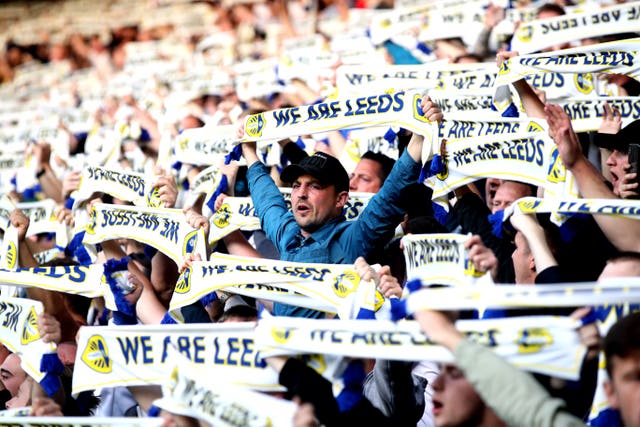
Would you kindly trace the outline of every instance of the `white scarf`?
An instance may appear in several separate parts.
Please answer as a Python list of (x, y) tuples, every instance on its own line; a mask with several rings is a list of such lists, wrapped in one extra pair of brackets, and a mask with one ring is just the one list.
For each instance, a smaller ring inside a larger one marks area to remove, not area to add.
[(640, 280), (636, 278), (619, 278), (615, 281), (609, 282), (560, 283), (554, 284), (529, 286), (501, 285), (452, 287), (431, 289), (421, 289), (411, 293), (406, 300), (406, 312), (410, 314), (423, 309), (446, 310), (457, 310), (495, 308), (534, 308), (594, 306), (606, 304), (640, 303)]
[(64, 255), (64, 251), (62, 251), (58, 248), (53, 248), (42, 252), (34, 253), (33, 255), (39, 265), (45, 264), (60, 256), (61, 254)]
[(11, 213), (16, 207), (16, 203), (4, 193), (0, 196), (0, 229), (4, 231), (9, 227), (10, 223), (10, 217)]
[(0, 283), (9, 285), (13, 285), (23, 287), (35, 287), (55, 291), (81, 295), (91, 298), (105, 295), (104, 294), (102, 283), (103, 266), (99, 264), (94, 265), (82, 266), (37, 267), (31, 268), (20, 268), (14, 271), (0, 269)]
[(438, 198), (461, 186), (483, 177), (497, 177), (524, 182), (545, 188), (545, 195), (549, 197), (577, 197), (578, 193), (574, 178), (562, 163), (555, 143), (544, 131), (502, 135), (491, 135), (477, 138), (447, 141), (444, 162), (444, 171), (427, 179), (426, 184), (433, 189), (433, 199)]
[(408, 8), (396, 9), (379, 13), (372, 17), (369, 29), (370, 36), (373, 43), (377, 45), (382, 43), (396, 35), (418, 28), (422, 25), (422, 19), (424, 15), (432, 6), (421, 5)]
[[(280, 56), (277, 65), (277, 78), (289, 83), (292, 79), (298, 78), (303, 80), (309, 82), (309, 85), (315, 85), (314, 78), (320, 75), (321, 70), (328, 70), (338, 62), (339, 58), (337, 54), (320, 48), (310, 47), (283, 52)], [(277, 85), (278, 90), (282, 90), (282, 86)], [(273, 89), (273, 84), (266, 86)], [(267, 72), (265, 81), (269, 78)]]
[(581, 13), (576, 13), (526, 22), (521, 24), (515, 32), (511, 45), (511, 49), (522, 54), (538, 51), (551, 46), (581, 39), (606, 35), (640, 31), (640, 2), (633, 2), (619, 5), (615, 5)]
[(604, 91), (609, 87), (596, 77), (594, 73), (565, 73), (540, 71), (525, 76), (525, 80), (534, 88), (544, 91), (548, 100), (553, 100), (553, 101), (582, 96), (589, 96), (594, 97), (600, 95), (605, 95)]
[[(209, 242), (212, 245), (235, 230), (254, 231), (260, 229), (260, 222), (251, 197), (227, 197), (219, 209), (210, 218)], [(347, 221), (355, 221), (365, 209), (373, 195), (372, 193), (356, 192), (350, 192), (348, 200), (343, 210), (343, 212)], [(286, 205), (290, 208), (291, 192), (291, 188), (279, 188), (284, 197)]]
[(225, 155), (231, 151), (235, 137), (236, 127), (232, 125), (224, 125), (220, 126), (206, 126), (198, 128), (188, 129), (183, 130), (176, 138), (177, 143), (174, 147), (175, 152), (174, 156), (176, 160), (185, 163), (197, 165), (212, 165), (219, 166)]
[[(459, 91), (434, 90), (429, 93), (430, 98), (436, 103), (448, 119), (455, 118), (463, 118), (468, 119), (471, 111), (475, 118), (489, 120), (500, 116), (498, 113), (492, 109), (493, 101), (493, 95), (491, 90), (484, 89), (482, 90), (466, 91), (463, 93)], [(455, 116), (450, 113), (461, 113)]]
[(469, 250), (463, 246), (470, 236), (450, 233), (444, 234), (429, 234), (407, 235), (402, 238), (403, 250), (406, 263), (408, 281), (418, 277), (425, 283), (434, 284), (444, 284), (458, 286), (479, 283), (492, 283), (491, 278), (489, 274), (478, 272), (469, 258)]
[[(355, 89), (359, 86), (370, 85), (365, 89), (370, 89), (376, 84), (384, 84), (385, 80), (391, 80), (393, 85), (404, 88), (418, 86), (411, 86), (413, 81), (418, 81), (423, 88), (438, 87), (438, 82), (446, 77), (465, 73), (482, 72), (495, 72), (495, 65), (487, 63), (451, 64), (440, 62), (418, 65), (391, 65), (373, 68), (367, 65), (342, 65), (336, 69), (336, 85), (340, 93), (350, 94), (351, 93), (364, 94), (362, 90)], [(384, 90), (379, 87), (377, 91)]]
[(190, 193), (194, 195), (205, 194), (209, 193), (211, 190), (217, 188), (220, 182), (222, 175), (219, 169), (219, 166), (215, 165), (214, 166), (210, 166), (203, 170), (194, 177), (193, 182), (190, 189)]
[[(348, 153), (352, 160), (357, 163), (366, 152), (370, 151), (383, 154), (393, 159), (397, 160), (399, 156), (397, 140), (395, 134), (399, 129), (387, 128), (382, 127), (380, 128), (375, 128), (359, 129), (353, 130), (348, 133), (348, 140), (347, 145), (351, 142), (355, 143), (358, 149), (358, 153)], [(390, 132), (394, 134), (393, 139), (389, 140), (387, 135)], [(350, 198), (352, 197), (350, 192)]]
[(212, 425), (231, 426), (262, 426), (267, 427), (290, 426), (298, 406), (292, 402), (242, 388), (229, 383), (228, 379), (202, 375), (202, 367), (195, 364), (177, 351), (175, 347), (170, 346), (163, 382), (163, 398), (153, 404), (174, 413), (203, 419)]
[[(264, 354), (277, 354), (279, 350), (289, 352), (314, 352), (358, 358), (367, 358), (373, 355), (378, 359), (397, 360), (448, 362), (453, 360), (452, 354), (445, 348), (436, 344), (421, 332), (418, 322), (412, 321), (395, 322), (368, 320), (346, 321), (276, 317), (260, 320), (256, 329), (256, 344)], [(463, 320), (456, 322), (456, 328), (472, 340), (490, 348), (511, 363), (526, 370), (573, 380), (578, 379), (585, 350), (577, 333), (579, 323), (573, 319), (553, 316), (532, 316), (499, 319)]]
[(80, 331), (74, 368), (72, 392), (75, 395), (83, 391), (106, 387), (157, 384), (161, 384), (163, 376), (171, 368), (167, 360), (169, 345), (173, 345), (193, 362), (207, 371), (207, 375), (214, 376), (225, 382), (265, 391), (283, 390), (278, 383), (277, 374), (263, 362), (254, 344), (254, 322), (232, 323), (219, 324), (143, 325), (99, 327), (83, 327)]
[(87, 227), (83, 242), (94, 244), (117, 238), (128, 238), (145, 243), (161, 251), (180, 265), (184, 256), (189, 253), (197, 253), (206, 259), (205, 238), (202, 228), (195, 229), (188, 224), (181, 209), (149, 208), (98, 203), (93, 206), (90, 223)]
[(498, 73), (495, 83), (496, 88), (518, 80), (528, 75), (541, 71), (546, 72), (569, 73), (593, 73), (624, 74), (635, 78), (640, 76), (640, 56), (635, 54), (640, 47), (640, 39), (629, 39), (563, 50), (547, 53), (530, 54), (513, 57), (504, 61)]
[(104, 268), (102, 264), (87, 265), (23, 268), (19, 268), (14, 270), (0, 269), (0, 285), (6, 288), (31, 287), (72, 294), (82, 295), (88, 298), (104, 297), (106, 306), (109, 310), (117, 310), (114, 297), (103, 276)]
[(429, 41), (439, 39), (460, 37), (469, 44), (474, 42), (478, 33), (482, 30), (485, 12), (486, 2), (479, 0), (471, 0), (457, 4), (449, 5), (432, 9), (425, 13), (423, 19), (423, 24), (417, 40), (424, 41)]
[[(372, 282), (363, 282), (353, 269), (353, 265), (301, 263), (225, 255), (213, 252), (208, 262), (198, 261), (192, 263), (191, 267), (183, 272), (175, 288), (170, 305), (170, 313), (175, 317), (180, 319), (177, 309), (193, 303), (211, 292), (235, 285), (259, 283), (272, 285), (316, 299), (323, 305), (333, 307), (342, 319), (354, 318), (359, 315), (361, 307), (374, 312), (380, 309), (385, 301), (384, 296), (377, 290)], [(273, 300), (277, 302), (278, 292), (273, 292)]]
[(18, 230), (15, 226), (10, 225), (4, 234), (2, 241), (2, 245), (0, 249), (0, 269), (13, 270), (18, 267), (18, 257), (19, 249)]
[(0, 336), (0, 340), (10, 351), (19, 355), (21, 359), (21, 365), (27, 374), (39, 382), (44, 378), (45, 373), (40, 372), (40, 365), (43, 355), (56, 351), (56, 344), (43, 342), (37, 327), (37, 316), (44, 312), (42, 302), (24, 298), (16, 298), (0, 297)]
[(160, 207), (159, 196), (152, 186), (156, 178), (140, 173), (97, 166), (87, 166), (82, 170), (80, 185), (78, 189), (73, 195), (74, 201), (74, 207), (87, 200), (98, 188), (103, 192), (119, 199), (132, 202), (137, 206), (143, 206)]
[(68, 245), (70, 229), (66, 224), (58, 222), (55, 212), (57, 205), (55, 201), (51, 199), (47, 199), (39, 202), (31, 202), (19, 203), (15, 206), (20, 209), (30, 220), (29, 226), (27, 232), (27, 236), (31, 236), (43, 233), (55, 233), (56, 237), (56, 245), (64, 247)]
[(456, 91), (480, 90), (492, 88), (497, 74), (495, 70), (489, 69), (481, 68), (476, 70), (453, 75), (440, 77), (438, 81), (437, 90), (442, 90), (455, 92)]
[(430, 122), (422, 116), (420, 105), (421, 95), (414, 92), (406, 93), (401, 92), (392, 94), (381, 94), (341, 100), (329, 101), (319, 104), (310, 105), (270, 111), (249, 116), (245, 119), (244, 126), (245, 136), (243, 141), (276, 140), (313, 133), (324, 132), (351, 127), (365, 127), (385, 125), (391, 125), (400, 126), (421, 134), (430, 139), (437, 137), (435, 123)]
[(615, 198), (611, 199), (585, 199), (557, 200), (541, 199), (533, 197), (526, 197), (517, 200), (504, 210), (503, 221), (506, 221), (512, 214), (518, 214), (553, 213), (562, 223), (566, 216), (574, 214), (607, 215), (624, 217), (636, 219), (640, 219), (640, 205), (636, 200)]
[(233, 70), (235, 77), (235, 86), (239, 100), (245, 101), (253, 97), (258, 97), (270, 95), (271, 93), (280, 91), (282, 87), (278, 82), (278, 58), (273, 57), (257, 60), (244, 60), (233, 65)]
[(474, 138), (482, 136), (497, 134), (520, 133), (525, 132), (542, 131), (548, 128), (546, 121), (538, 119), (518, 118), (496, 118), (489, 120), (482, 120), (474, 118), (463, 119), (449, 119), (443, 120), (440, 126), (440, 138), (448, 139), (448, 141), (457, 139)]
[(397, 35), (420, 29), (419, 40), (423, 41), (444, 38), (463, 36), (471, 34), (473, 36), (481, 30), (484, 14), (482, 8), (486, 4), (481, 1), (454, 2), (426, 4), (422, 2), (418, 5), (394, 9), (377, 14), (372, 17), (369, 29), (371, 40), (374, 44), (380, 44)]
[(620, 113), (623, 127), (635, 120), (640, 119), (640, 97), (614, 97), (600, 96), (598, 97), (588, 97), (572, 98), (559, 101), (558, 103), (570, 117), (572, 126), (576, 132), (596, 131), (602, 123), (602, 120), (605, 102), (609, 104), (612, 108), (617, 108)]
[(7, 409), (0, 411), (0, 417), (4, 418), (9, 417), (25, 417), (30, 416), (31, 412), (31, 408), (29, 405), (28, 407), (24, 407), (9, 409)]
[(251, 231), (260, 229), (260, 222), (255, 211), (251, 197), (227, 197), (221, 206), (209, 219), (209, 234), (208, 238), (211, 245), (233, 232), (239, 230)]
[(335, 313), (335, 307), (322, 302), (322, 301), (296, 293), (294, 291), (272, 285), (258, 284), (248, 284), (244, 285), (233, 286), (224, 288), (225, 292), (251, 297), (257, 299), (272, 301), (299, 307), (309, 308), (309, 309), (331, 313)]
[(164, 420), (161, 418), (145, 418), (123, 417), (57, 417), (53, 416), (45, 417), (34, 417), (23, 415), (2, 417), (0, 424), (4, 426), (39, 427), (90, 427), (88, 426), (105, 427), (109, 426), (118, 427), (162, 427)]

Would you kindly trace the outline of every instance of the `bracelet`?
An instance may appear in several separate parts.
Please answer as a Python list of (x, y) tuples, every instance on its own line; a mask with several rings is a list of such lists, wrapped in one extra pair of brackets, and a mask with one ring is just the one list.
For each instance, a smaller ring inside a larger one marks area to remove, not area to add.
[(46, 172), (45, 168), (41, 168), (36, 174), (36, 178), (39, 179), (43, 176)]

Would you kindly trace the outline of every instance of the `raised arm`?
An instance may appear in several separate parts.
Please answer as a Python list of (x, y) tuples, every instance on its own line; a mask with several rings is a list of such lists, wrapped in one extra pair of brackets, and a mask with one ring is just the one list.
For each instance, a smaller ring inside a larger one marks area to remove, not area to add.
[[(617, 199), (616, 195), (608, 187), (603, 176), (585, 156), (582, 152), (578, 138), (571, 125), (570, 118), (559, 105), (546, 104), (545, 110), (549, 127), (549, 133), (557, 145), (559, 154), (566, 168), (574, 175), (581, 195), (585, 198)], [(640, 251), (640, 221), (607, 215), (594, 215), (594, 218), (605, 235), (618, 250), (625, 251)]]
[[(533, 118), (545, 118), (544, 104), (538, 96), (538, 95), (525, 79), (521, 79), (514, 82), (513, 86), (517, 91), (524, 109), (528, 117)], [(504, 51), (497, 54), (496, 59), (498, 67), (501, 67), (502, 63), (506, 60), (513, 57), (518, 56), (518, 52), (510, 51), (512, 52)]]
[(456, 328), (452, 321), (444, 314), (436, 311), (425, 310), (414, 314), (422, 330), (433, 341), (447, 348), (453, 353), (456, 363), (485, 403), (492, 408), (498, 417), (511, 426), (533, 427), (552, 426), (584, 426), (581, 420), (571, 415), (565, 408), (562, 400), (552, 398), (533, 377), (510, 364), (489, 349), (466, 339)]
[[(421, 157), (424, 137), (414, 133), (407, 147), (406, 151), (398, 160), (378, 193), (371, 198), (367, 207), (354, 224), (343, 237), (344, 262), (352, 262), (359, 256), (368, 256), (373, 249), (392, 237), (393, 230), (402, 220), (404, 209), (399, 204), (400, 194), (403, 188), (410, 184), (415, 183), (419, 176), (422, 165)], [(442, 117), (442, 112), (428, 96), (424, 96), (421, 102), (423, 116), (433, 122), (441, 121)]]
[(544, 228), (538, 222), (534, 215), (530, 214), (515, 214), (509, 218), (511, 223), (523, 236), (526, 240), (535, 263), (535, 268), (538, 273), (550, 268), (559, 265), (553, 254), (546, 240)]

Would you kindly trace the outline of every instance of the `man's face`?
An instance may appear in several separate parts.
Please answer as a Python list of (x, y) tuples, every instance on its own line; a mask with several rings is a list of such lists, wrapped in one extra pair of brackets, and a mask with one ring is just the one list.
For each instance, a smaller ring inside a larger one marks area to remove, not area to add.
[(9, 409), (24, 407), (29, 406), (31, 402), (31, 397), (33, 385), (33, 381), (28, 378), (24, 378), (26, 379), (20, 384), (19, 389), (16, 395), (6, 402), (6, 408)]
[(361, 159), (354, 170), (350, 177), (349, 188), (352, 191), (377, 193), (382, 186), (383, 182), (379, 176), (381, 165), (377, 162), (370, 159)]
[(515, 274), (515, 284), (531, 284), (531, 254), (530, 249), (526, 240), (522, 233), (518, 231), (515, 236), (514, 241), (516, 248), (512, 254), (512, 258)]
[(485, 184), (485, 196), (487, 205), (492, 211), (493, 207), (494, 198), (498, 188), (502, 184), (502, 180), (495, 178), (487, 178)]
[[(612, 378), (604, 384), (604, 390), (611, 407), (616, 408), (620, 411), (625, 427), (640, 427), (640, 351), (637, 351), (624, 358), (617, 356), (612, 356)], [(640, 276), (640, 263), (634, 260), (626, 259), (622, 260), (609, 261), (599, 276), (599, 280), (608, 278)]]
[(433, 415), (436, 427), (450, 427), (479, 424), (482, 420), (486, 407), (471, 385), (466, 379), (463, 374), (455, 365), (447, 364), (441, 365), (441, 373), (436, 379), (433, 384), (434, 393), (432, 398), (433, 402)]
[(26, 379), (26, 373), (20, 366), (21, 361), (19, 356), (15, 354), (10, 354), (0, 367), (0, 376), (5, 387), (11, 394), (12, 397), (17, 396), (20, 386)]
[(612, 365), (612, 377), (609, 381), (605, 383), (605, 390), (610, 406), (619, 410), (625, 427), (640, 427), (640, 351), (636, 351), (625, 357), (613, 356)]
[(614, 194), (619, 195), (619, 186), (621, 179), (626, 173), (626, 167), (628, 167), (628, 155), (625, 153), (618, 150), (613, 150), (609, 156), (606, 161), (611, 177), (613, 189)]
[(347, 200), (348, 196), (348, 192), (337, 193), (335, 186), (331, 185), (328, 186), (321, 183), (315, 178), (309, 175), (302, 175), (293, 182), (291, 195), (292, 209), (296, 222), (302, 231), (302, 235), (306, 237), (327, 223), (332, 219), (340, 215), (343, 207)]
[(504, 181), (497, 189), (493, 200), (492, 209), (492, 214), (499, 210), (503, 210), (510, 205), (516, 200), (530, 195), (529, 188), (525, 184), (509, 181)]

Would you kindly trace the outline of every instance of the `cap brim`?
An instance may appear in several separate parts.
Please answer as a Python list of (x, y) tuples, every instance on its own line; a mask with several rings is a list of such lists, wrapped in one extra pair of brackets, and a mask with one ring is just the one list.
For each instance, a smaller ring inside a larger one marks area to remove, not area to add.
[(598, 147), (603, 148), (610, 150), (615, 150), (624, 151), (628, 150), (628, 145), (619, 135), (615, 134), (596, 133), (593, 140), (594, 144)]

